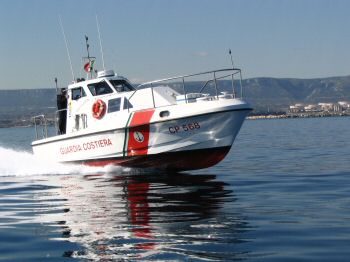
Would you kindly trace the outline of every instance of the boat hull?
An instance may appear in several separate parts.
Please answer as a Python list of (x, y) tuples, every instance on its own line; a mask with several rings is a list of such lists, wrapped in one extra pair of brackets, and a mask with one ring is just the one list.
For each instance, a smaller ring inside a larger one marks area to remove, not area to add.
[(77, 163), (93, 166), (100, 166), (113, 165), (134, 168), (154, 168), (164, 170), (171, 170), (175, 171), (192, 170), (207, 168), (213, 166), (222, 161), (230, 150), (231, 146), (225, 146), (227, 147), (209, 148), (205, 149), (189, 150), (146, 155), (135, 156), (104, 159), (90, 160), (74, 161)]
[(34, 153), (40, 157), (49, 158), (59, 162), (80, 163), (93, 166), (115, 165), (136, 168), (152, 168), (181, 171), (207, 168), (220, 162), (228, 153), (235, 139), (250, 108), (241, 108), (209, 113), (174, 119), (152, 122), (153, 109), (136, 113), (130, 117), (124, 128), (79, 135), (72, 137), (60, 136), (56, 139), (36, 143), (32, 145)]

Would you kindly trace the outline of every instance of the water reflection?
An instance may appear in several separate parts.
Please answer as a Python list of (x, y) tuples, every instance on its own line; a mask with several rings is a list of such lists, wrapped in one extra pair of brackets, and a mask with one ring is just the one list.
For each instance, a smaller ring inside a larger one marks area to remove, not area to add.
[(224, 203), (228, 201), (235, 201), (233, 192), (225, 189), (225, 183), (217, 180), (215, 175), (193, 175), (181, 173), (169, 174), (158, 174), (100, 174), (85, 176), (78, 175), (64, 176), (51, 176), (46, 182), (51, 186), (44, 192), (39, 192), (37, 197), (47, 209), (41, 211), (39, 217), (41, 223), (47, 223), (59, 228), (61, 236), (55, 240), (67, 240), (81, 245), (81, 250), (71, 250), (65, 251), (64, 256), (103, 260), (134, 259), (138, 258), (149, 259), (182, 259), (190, 257), (206, 259), (231, 259), (235, 256), (243, 256), (245, 252), (240, 251), (232, 245), (242, 243), (241, 234), (248, 228), (242, 216), (224, 210)]

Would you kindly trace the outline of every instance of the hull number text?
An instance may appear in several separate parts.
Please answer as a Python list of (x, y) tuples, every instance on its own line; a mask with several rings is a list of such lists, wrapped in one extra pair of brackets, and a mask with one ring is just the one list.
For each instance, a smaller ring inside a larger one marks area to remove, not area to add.
[(200, 129), (200, 123), (196, 122), (192, 122), (194, 123), (182, 124), (184, 125), (178, 125), (170, 126), (169, 128), (169, 132), (173, 134), (175, 133), (184, 132), (192, 131), (198, 129)]

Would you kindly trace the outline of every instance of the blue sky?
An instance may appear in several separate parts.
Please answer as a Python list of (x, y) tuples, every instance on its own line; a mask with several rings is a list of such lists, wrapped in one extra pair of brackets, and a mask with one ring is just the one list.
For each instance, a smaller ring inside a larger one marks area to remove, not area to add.
[(90, 37), (91, 53), (97, 57), (96, 68), (102, 68), (95, 17), (96, 13), (99, 18), (106, 63), (106, 67), (110, 68), (134, 81), (140, 82), (154, 79), (227, 67), (230, 63), (227, 49), (231, 48), (236, 66), (243, 68), (243, 78), (260, 77), (279, 77), (314, 78), (331, 76), (350, 75), (350, 1), (331, 0), (164, 0), (0, 0), (0, 59), (1, 81), (0, 89), (43, 88), (53, 86), (53, 79), (57, 76), (61, 85), (67, 85), (72, 79), (64, 43), (57, 16), (61, 15), (68, 41), (74, 69), (76, 76), (83, 76), (81, 56), (85, 56), (84, 34)]

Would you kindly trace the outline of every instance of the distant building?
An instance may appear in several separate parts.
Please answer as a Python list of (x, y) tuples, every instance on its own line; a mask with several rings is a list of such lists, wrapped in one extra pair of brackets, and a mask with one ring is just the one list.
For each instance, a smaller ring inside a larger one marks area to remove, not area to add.
[(344, 101), (340, 101), (337, 103), (341, 106), (342, 110), (345, 110), (350, 109), (350, 102)]
[(298, 103), (289, 107), (289, 113), (301, 113), (306, 112), (304, 113), (321, 112), (328, 112), (332, 113), (335, 112), (335, 113), (339, 112), (350, 111), (350, 102), (344, 101), (340, 101), (336, 103), (322, 103), (305, 105), (300, 103)]
[(321, 111), (325, 111), (329, 112), (334, 111), (334, 108), (335, 104), (331, 103), (318, 103), (319, 108), (320, 106)]
[(304, 105), (302, 104), (297, 104), (290, 106), (290, 111), (291, 113), (295, 113), (304, 112)]
[(304, 109), (306, 112), (315, 112), (319, 111), (319, 106), (314, 104), (312, 104), (305, 106)]

